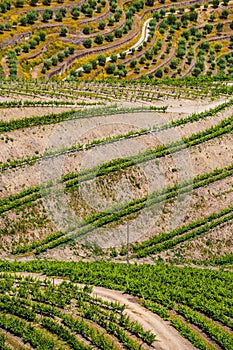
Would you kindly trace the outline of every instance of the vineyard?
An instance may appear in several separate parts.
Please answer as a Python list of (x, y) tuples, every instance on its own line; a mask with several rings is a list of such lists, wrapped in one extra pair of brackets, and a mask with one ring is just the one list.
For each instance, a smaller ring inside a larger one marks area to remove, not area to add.
[(232, 180), (233, 176), (232, 151), (233, 113), (232, 83), (229, 78), (195, 77), (197, 78), (126, 81), (47, 81), (1, 80), (0, 85), (1, 100), (0, 105), (1, 161), (0, 234), (0, 349), (115, 349), (150, 350), (233, 349), (232, 316), (232, 269), (233, 195)]
[(233, 260), (233, 2), (229, 0), (131, 0), (0, 0), (0, 170), (1, 174), (0, 197), (0, 350), (48, 349), (107, 350), (233, 350), (232, 266)]
[[(2, 331), (2, 349), (9, 349), (8, 344), (17, 344), (19, 336), (22, 340), (18, 345), (26, 349), (22, 343), (29, 345), (36, 349), (64, 349), (68, 348), (77, 349), (119, 349), (123, 348), (130, 349), (167, 349), (171, 346), (184, 349), (232, 349), (232, 309), (231, 305), (232, 273), (225, 271), (207, 271), (202, 269), (169, 267), (162, 265), (153, 266), (147, 265), (142, 266), (131, 265), (128, 270), (126, 265), (103, 262), (89, 263), (75, 263), (34, 261), (25, 263), (1, 263), (1, 280), (0, 303), (1, 313), (0, 322)], [(137, 321), (130, 321), (129, 314), (135, 319), (137, 312), (144, 320), (144, 327), (151, 321), (150, 328), (156, 328), (156, 313), (167, 322), (162, 321), (161, 329), (156, 336), (152, 331), (143, 329)], [(162, 342), (164, 327), (169, 322), (189, 342), (183, 341), (178, 332), (175, 338), (176, 342), (171, 343), (175, 332), (170, 328), (169, 340)], [(121, 290), (134, 296), (133, 303), (128, 295), (109, 289)], [(90, 284), (98, 286), (92, 288)]]
[(0, 201), (1, 226), (0, 247), (2, 257), (21, 258), (32, 256), (41, 258), (72, 259), (106, 257), (115, 261), (124, 261), (129, 253), (132, 261), (148, 262), (163, 261), (181, 264), (191, 263), (205, 265), (228, 264), (232, 262), (231, 230), (232, 226), (232, 142), (233, 112), (232, 87), (227, 80), (204, 79), (197, 78), (173, 81), (162, 81), (157, 85), (144, 82), (128, 82), (111, 84), (102, 82), (44, 82), (2, 81), (1, 86), (2, 101), (0, 106), (3, 118), (0, 124), (2, 157), (0, 164), (3, 182)]

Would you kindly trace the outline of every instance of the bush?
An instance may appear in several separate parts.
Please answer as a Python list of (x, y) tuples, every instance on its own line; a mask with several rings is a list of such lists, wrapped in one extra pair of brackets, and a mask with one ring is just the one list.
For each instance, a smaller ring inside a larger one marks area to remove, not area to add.
[(90, 38), (88, 38), (84, 40), (83, 45), (85, 48), (91, 48), (92, 46), (92, 39)]
[(114, 63), (110, 63), (107, 67), (106, 70), (107, 74), (114, 74), (116, 67)]
[(60, 36), (65, 37), (68, 31), (69, 30), (65, 27), (62, 27), (60, 32)]
[(97, 59), (99, 65), (101, 66), (105, 66), (106, 61), (106, 57), (105, 56), (101, 54), (101, 55), (98, 56)]
[(104, 21), (101, 21), (98, 26), (99, 31), (100, 30), (104, 30), (106, 25)]
[(104, 39), (102, 35), (98, 34), (95, 38), (94, 41), (96, 44), (101, 45), (102, 44)]
[(105, 40), (108, 42), (113, 42), (114, 38), (114, 35), (112, 33), (108, 33), (107, 35), (106, 33)]
[(156, 70), (155, 75), (157, 78), (162, 78), (163, 74), (163, 72), (161, 68), (160, 68)]
[(88, 35), (91, 33), (91, 28), (88, 26), (84, 26), (83, 30), (83, 34)]
[(30, 49), (35, 49), (35, 48), (37, 45), (37, 41), (33, 39), (32, 39), (29, 41)]
[(83, 66), (83, 71), (86, 73), (90, 73), (92, 69), (92, 65), (90, 64), (83, 64), (82, 68)]

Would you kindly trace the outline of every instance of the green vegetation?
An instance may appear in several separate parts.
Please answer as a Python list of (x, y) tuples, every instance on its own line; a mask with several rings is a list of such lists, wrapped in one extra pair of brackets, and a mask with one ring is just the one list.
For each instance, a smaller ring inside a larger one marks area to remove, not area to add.
[[(0, 137), (1, 141), (0, 238), (0, 261), (0, 349), (77, 350), (145, 350), (160, 347), (158, 335), (148, 329), (156, 329), (153, 324), (155, 314), (167, 321), (162, 324), (172, 333), (171, 325), (198, 350), (233, 350), (232, 266), (233, 218), (232, 194), (233, 163), (232, 159), (233, 107), (233, 9), (230, 0), (187, 1), (167, 0), (91, 0), (76, 2), (72, 0), (0, 0)], [(189, 155), (189, 163), (181, 175), (184, 151)], [(70, 135), (66, 124), (73, 120), (75, 136)], [(64, 218), (62, 225), (54, 219), (52, 209)], [(58, 179), (51, 178), (56, 167), (62, 172)], [(43, 176), (43, 161), (47, 162), (48, 174)], [(64, 126), (64, 131), (58, 137), (55, 130)], [(140, 313), (141, 308), (149, 318), (147, 323)], [(46, 199), (51, 200), (51, 213), (46, 206)], [(51, 136), (55, 142), (50, 150)]]
[[(124, 316), (118, 313), (119, 305), (112, 303), (108, 303), (93, 299), (83, 290), (77, 288), (74, 283), (81, 283), (101, 286), (113, 289), (125, 290), (129, 293), (141, 298), (142, 304), (150, 310), (171, 321), (172, 325), (184, 336), (188, 338), (194, 345), (201, 349), (215, 349), (215, 347), (190, 326), (193, 324), (208, 334), (209, 338), (217, 342), (222, 348), (227, 350), (232, 348), (232, 335), (221, 323), (224, 318), (230, 327), (232, 315), (231, 304), (232, 272), (199, 269), (187, 267), (181, 268), (163, 265), (154, 266), (133, 264), (128, 267), (124, 264), (116, 264), (108, 262), (62, 262), (38, 260), (24, 263), (0, 262), (1, 270), (8, 273), (1, 276), (5, 290), (12, 291), (11, 296), (3, 296), (1, 290), (1, 311), (9, 312), (14, 315), (3, 316), (0, 322), (7, 328), (19, 313), (25, 328), (28, 322), (39, 322), (42, 327), (47, 329), (53, 334), (59, 334), (59, 338), (68, 343), (73, 339), (71, 334), (75, 330), (96, 344), (100, 344), (98, 339), (102, 339), (102, 344), (108, 344), (106, 336), (102, 333), (89, 333), (89, 329), (86, 323), (86, 319), (92, 319), (106, 329), (107, 325), (109, 333), (117, 334), (118, 341), (123, 342), (130, 349), (136, 349), (138, 345), (123, 334), (122, 327), (128, 330), (149, 344), (155, 339), (149, 332), (144, 332), (142, 328), (131, 322)], [(47, 280), (44, 285), (30, 277), (26, 278), (18, 277), (8, 274), (15, 271), (43, 273), (48, 276), (62, 276), (70, 279), (73, 283), (63, 282), (57, 286), (52, 286), (51, 280)], [(76, 309), (77, 314), (76, 319), (63, 313), (61, 308), (68, 307), (73, 298), (77, 299)], [(111, 322), (105, 323), (110, 315), (108, 308), (115, 310), (111, 317)], [(203, 305), (205, 306), (201, 313), (197, 311)], [(215, 311), (214, 320), (209, 317)], [(111, 328), (117, 319), (118, 325)], [(173, 315), (173, 309), (179, 316)], [(57, 319), (62, 320), (58, 326)], [(56, 315), (56, 320), (50, 319)], [(38, 318), (37, 313), (43, 314)], [(179, 315), (185, 316), (183, 320)], [(64, 325), (68, 328), (65, 332)], [(13, 302), (15, 307), (11, 308)], [(17, 290), (20, 294), (17, 297)]]
[[(112, 76), (118, 79), (137, 79), (141, 78), (158, 79), (167, 78), (200, 77), (204, 75), (211, 77), (216, 76), (221, 78), (233, 75), (233, 66), (230, 31), (232, 24), (232, 12), (228, 1), (224, 2), (222, 10), (218, 1), (210, 1), (201, 7), (198, 0), (191, 3), (177, 3), (173, 1), (160, 0), (158, 4), (154, 0), (125, 2), (119, 3), (111, 0), (89, 1), (82, 4), (73, 4), (66, 0), (58, 0), (58, 5), (50, 0), (44, 0), (39, 4), (37, 0), (32, 0), (27, 3), (22, 0), (16, 0), (15, 4), (8, 0), (1, 0), (0, 5), (0, 15), (2, 19), (0, 30), (0, 38), (5, 49), (1, 56), (8, 60), (9, 73), (4, 64), (3, 77), (14, 79), (21, 77), (29, 81), (32, 77), (40, 78), (44, 77), (49, 78), (55, 77), (60, 80), (66, 78), (77, 80), (97, 77), (101, 79)], [(54, 53), (46, 52), (49, 45), (59, 39), (61, 47), (65, 43), (70, 46), (73, 42), (73, 34), (78, 31), (81, 35), (77, 47), (72, 51), (57, 47)], [(116, 54), (115, 66), (102, 64), (97, 67), (92, 67), (88, 57), (90, 53), (96, 60), (100, 54), (106, 58)], [(144, 24), (148, 20), (146, 34), (142, 33)], [(77, 68), (84, 68), (87, 63), (90, 69), (77, 70)], [(36, 29), (32, 35), (31, 27)], [(221, 57), (223, 52), (223, 46), (225, 57)]]
[[(11, 291), (11, 296), (0, 294), (0, 321), (1, 327), (19, 336), (34, 347), (39, 348), (42, 346), (47, 349), (51, 349), (55, 346), (60, 349), (65, 348), (60, 346), (54, 335), (63, 342), (74, 349), (81, 349), (86, 350), (91, 349), (93, 344), (103, 350), (116, 349), (116, 341), (125, 345), (128, 350), (137, 350), (141, 348), (141, 341), (149, 345), (153, 343), (155, 339), (155, 335), (148, 331), (146, 331), (136, 322), (131, 322), (128, 317), (122, 314), (124, 307), (117, 303), (104, 301), (99, 298), (93, 298), (87, 292), (92, 289), (85, 287), (82, 289), (71, 283), (63, 282), (55, 288), (49, 280), (45, 280), (45, 283), (41, 283), (37, 280), (32, 278), (15, 278), (7, 274), (1, 277), (1, 281), (9, 292)], [(64, 308), (71, 309), (71, 303), (75, 303), (75, 316), (64, 311)], [(50, 333), (43, 340), (44, 328)], [(78, 334), (82, 335), (83, 341), (78, 340), (76, 336)], [(108, 334), (116, 335), (116, 339), (110, 338)], [(97, 329), (95, 325), (101, 326), (101, 330)], [(85, 343), (90, 341), (91, 345)], [(15, 283), (16, 288), (12, 288)]]

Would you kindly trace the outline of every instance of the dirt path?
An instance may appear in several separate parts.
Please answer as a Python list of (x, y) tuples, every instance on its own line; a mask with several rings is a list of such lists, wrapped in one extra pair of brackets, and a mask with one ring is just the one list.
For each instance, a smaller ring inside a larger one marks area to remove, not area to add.
[[(132, 49), (134, 49), (136, 50), (143, 42), (147, 40), (148, 37), (150, 32), (149, 25), (149, 24), (152, 19), (153, 18), (148, 18), (143, 25), (141, 35), (138, 41), (129, 49), (124, 52), (127, 54), (129, 54), (130, 53)], [(110, 62), (111, 61), (111, 57), (110, 56), (106, 58), (106, 62)], [(81, 71), (84, 69), (81, 67), (77, 69), (76, 72)], [(120, 54), (117, 54), (118, 58), (120, 57)]]
[(130, 320), (136, 321), (142, 325), (144, 329), (149, 330), (156, 334), (157, 343), (155, 341), (153, 348), (157, 350), (182, 350), (195, 349), (190, 343), (181, 336), (179, 334), (169, 323), (161, 319), (160, 317), (144, 308), (137, 302), (136, 298), (118, 291), (110, 290), (105, 288), (99, 287), (93, 287), (93, 294), (105, 300), (118, 302), (126, 305), (125, 313), (132, 319)]
[(4, 56), (1, 61), (3, 68), (5, 76), (5, 78), (9, 78), (10, 74), (9, 68), (7, 64), (7, 58)]
[(43, 66), (43, 63), (40, 64), (32, 69), (31, 74), (32, 79), (37, 79), (38, 75), (41, 70)]
[[(136, 298), (130, 295), (124, 294), (122, 292), (108, 289), (101, 287), (93, 287), (92, 295), (107, 301), (119, 302), (122, 305), (126, 305), (124, 313), (128, 315), (132, 321), (136, 321), (143, 326), (144, 330), (149, 330), (156, 334), (156, 341), (151, 348), (157, 350), (194, 350), (195, 348), (174, 329), (174, 328), (168, 324), (170, 323), (165, 321), (155, 314), (149, 311), (143, 307), (137, 302)], [(23, 273), (19, 272), (14, 274), (16, 275), (25, 276), (23, 277), (30, 276), (36, 278), (42, 281), (49, 278), (47, 276), (35, 273)], [(58, 285), (63, 282), (63, 278), (53, 278), (54, 285)], [(76, 284), (80, 286), (82, 284)]]

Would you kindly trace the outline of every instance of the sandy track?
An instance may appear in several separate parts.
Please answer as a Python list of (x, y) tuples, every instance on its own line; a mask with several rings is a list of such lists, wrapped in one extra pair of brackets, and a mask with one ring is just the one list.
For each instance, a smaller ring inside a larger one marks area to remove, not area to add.
[[(165, 321), (155, 314), (154, 314), (143, 307), (137, 302), (136, 298), (131, 295), (125, 294), (119, 291), (111, 290), (106, 288), (100, 287), (93, 287), (92, 295), (96, 297), (101, 298), (108, 301), (118, 302), (122, 305), (126, 305), (124, 313), (128, 315), (132, 321), (136, 321), (143, 326), (144, 330), (149, 330), (155, 334), (156, 334), (156, 340), (151, 347), (151, 349), (162, 350), (192, 350), (196, 348), (185, 339), (171, 326)], [(49, 278), (47, 276), (35, 273), (23, 273), (19, 272), (14, 274), (16, 275), (25, 276), (23, 277), (30, 276), (36, 278), (42, 281)], [(54, 285), (58, 285), (63, 282), (63, 278), (53, 278)]]
[(93, 294), (105, 300), (118, 302), (126, 305), (125, 313), (132, 319), (130, 320), (136, 321), (142, 325), (144, 329), (149, 330), (156, 334), (157, 343), (156, 341), (153, 345), (153, 348), (157, 350), (182, 350), (195, 349), (190, 343), (181, 336), (179, 334), (175, 329), (162, 319), (158, 316), (147, 310), (140, 305), (135, 298), (130, 295), (124, 294), (121, 292), (115, 291), (100, 287), (93, 287)]

